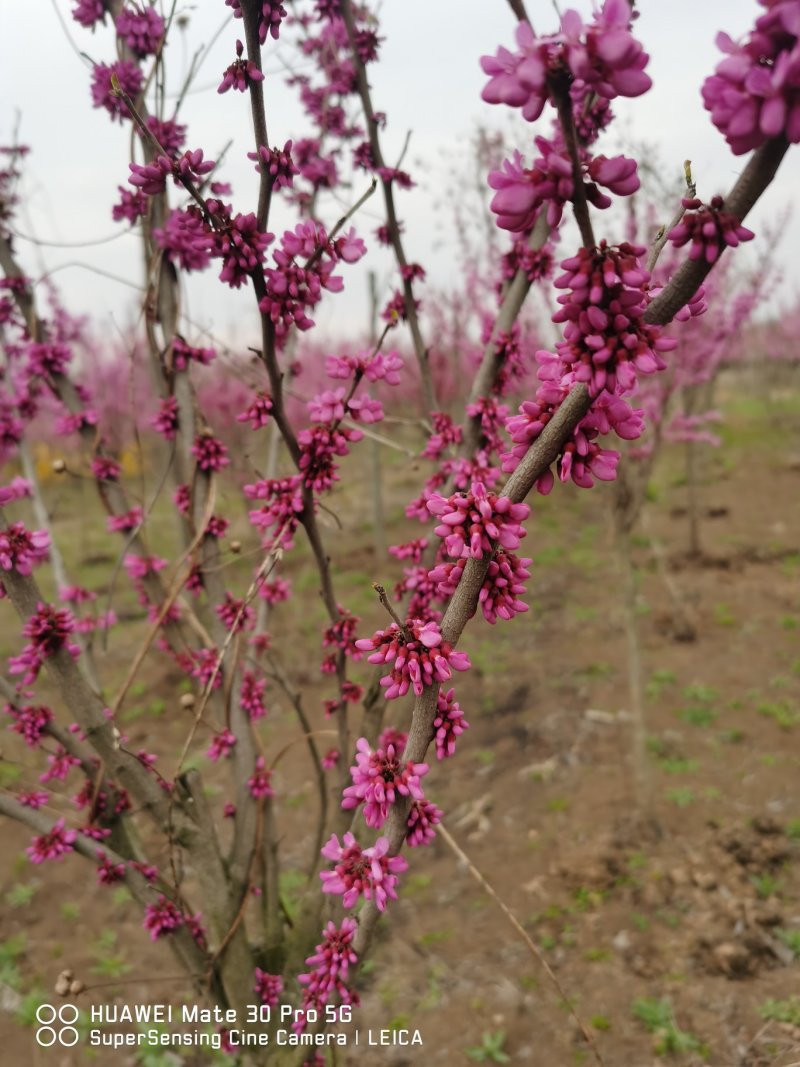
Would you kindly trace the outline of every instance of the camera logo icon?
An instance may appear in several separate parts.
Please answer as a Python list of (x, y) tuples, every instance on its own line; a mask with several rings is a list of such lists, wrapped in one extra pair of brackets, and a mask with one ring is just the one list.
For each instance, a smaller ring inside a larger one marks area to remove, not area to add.
[(36, 1009), (35, 1017), (39, 1025), (35, 1032), (35, 1039), (40, 1046), (46, 1048), (51, 1047), (56, 1044), (66, 1047), (71, 1047), (77, 1044), (79, 1037), (79, 1032), (73, 1024), (79, 1019), (79, 1009), (73, 1004), (65, 1004), (56, 1009), (53, 1005), (44, 1003)]

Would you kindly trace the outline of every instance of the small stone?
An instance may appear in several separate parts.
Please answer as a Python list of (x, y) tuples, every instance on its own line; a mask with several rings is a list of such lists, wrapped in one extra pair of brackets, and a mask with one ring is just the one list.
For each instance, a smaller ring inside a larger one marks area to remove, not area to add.
[(180, 706), (185, 709), (189, 709), (194, 707), (196, 701), (194, 693), (183, 693), (180, 698)]
[(76, 996), (83, 992), (85, 988), (85, 984), (81, 981), (76, 979), (70, 984), (69, 988), (69, 992), (71, 996)]
[(59, 996), (66, 997), (70, 989), (70, 981), (62, 975), (56, 981), (54, 987), (54, 992)]

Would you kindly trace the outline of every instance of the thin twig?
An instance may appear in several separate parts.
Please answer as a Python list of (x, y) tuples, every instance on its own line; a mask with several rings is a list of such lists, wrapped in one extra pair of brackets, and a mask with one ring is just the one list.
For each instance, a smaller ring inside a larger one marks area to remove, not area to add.
[(570, 1012), (592, 1052), (599, 1067), (604, 1067), (604, 1062), (589, 1030), (581, 1018), (557, 977), (541, 952), (517, 918), (480, 871), (454, 839), (444, 825), (440, 823), (437, 828), (437, 833), (457, 856), (467, 867), (472, 876), (496, 903), (509, 922), (523, 940), (544, 971), (557, 992), (563, 1003), (567, 1005)]

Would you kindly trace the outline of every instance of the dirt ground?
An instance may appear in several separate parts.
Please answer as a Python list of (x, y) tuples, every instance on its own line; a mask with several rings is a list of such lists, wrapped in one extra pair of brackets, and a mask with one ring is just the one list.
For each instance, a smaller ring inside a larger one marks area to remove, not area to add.
[[(800, 406), (795, 392), (760, 398), (732, 384), (725, 407), (724, 446), (707, 454), (701, 491), (703, 555), (687, 556), (686, 494), (679, 448), (672, 447), (655, 471), (646, 516), (634, 540), (654, 827), (633, 819), (636, 804), (630, 756), (632, 736), (621, 580), (612, 550), (608, 486), (588, 493), (564, 487), (534, 502), (525, 551), (533, 557), (529, 614), (493, 628), (476, 619), (461, 642), (476, 668), (456, 681), (471, 729), (459, 740), (457, 758), (431, 768), (425, 791), (445, 812), (448, 829), (525, 928), (558, 980), (568, 1005), (502, 912), (443, 842), (409, 854), (410, 867), (361, 980), (361, 1028), (420, 1031), (424, 1046), (341, 1049), (336, 1063), (407, 1065), (505, 1062), (558, 1067), (595, 1062), (569, 1010), (570, 1003), (584, 1021), (607, 1067), (708, 1064), (718, 1067), (797, 1067), (800, 1060)], [(33, 1041), (32, 1012), (65, 965), (84, 976), (94, 1000), (166, 1000), (183, 992), (170, 957), (147, 940), (137, 908), (123, 893), (95, 886), (78, 858), (34, 869), (23, 855), (30, 834), (3, 821), (0, 923), (0, 1063), (76, 1067), (90, 1061), (90, 1052), (43, 1051)], [(329, 535), (347, 554), (346, 592), (367, 633), (382, 620), (370, 582), (394, 583), (399, 565), (375, 561), (364, 516)], [(129, 704), (127, 725), (133, 744), (158, 748), (178, 727), (174, 684), (165, 662)], [(307, 821), (315, 807), (311, 773), (299, 756), (284, 765), (277, 783), (290, 820)], [(418, 535), (400, 508), (419, 478), (407, 463), (388, 459), (390, 543)], [(279, 617), (282, 634), (308, 636), (319, 624), (313, 578), (300, 557), (285, 564), (308, 611)], [(67, 497), (60, 513), (86, 584), (92, 557), (105, 550), (79, 536)], [(267, 744), (297, 727), (277, 694), (264, 730)], [(307, 858), (308, 838), (287, 831), (281, 850), (291, 875)], [(102, 1053), (94, 1062), (165, 1067), (180, 1060)], [(117, 638), (104, 664), (112, 679), (123, 674), (131, 651)], [(675, 592), (697, 631), (692, 641), (676, 625)], [(316, 675), (288, 660), (295, 677), (323, 695)], [(185, 1064), (207, 1064), (210, 1058), (186, 1056)], [(352, 515), (345, 496), (333, 508)], [(665, 585), (659, 554), (673, 586)]]

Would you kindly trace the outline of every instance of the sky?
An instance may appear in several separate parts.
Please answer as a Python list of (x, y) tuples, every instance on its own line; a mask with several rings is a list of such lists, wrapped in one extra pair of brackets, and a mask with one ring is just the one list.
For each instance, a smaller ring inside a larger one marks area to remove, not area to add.
[[(118, 332), (135, 314), (141, 270), (136, 238), (111, 220), (111, 207), (128, 175), (130, 127), (110, 123), (105, 112), (91, 109), (88, 65), (80, 50), (98, 61), (110, 61), (114, 50), (109, 28), (90, 33), (71, 20), (69, 0), (0, 1), (0, 143), (9, 143), (16, 128), (20, 141), (31, 146), (22, 189), (24, 204), (17, 221), (17, 250), (30, 274), (50, 273), (69, 309), (90, 315), (100, 328)], [(419, 182), (415, 190), (398, 194), (409, 260), (422, 262), (435, 285), (452, 284), (460, 267), (451, 239), (452, 216), (447, 201), (477, 126), (507, 127), (510, 109), (483, 104), (479, 56), (513, 44), (514, 19), (505, 0), (384, 0), (381, 6), (382, 62), (370, 68), (374, 105), (389, 116), (383, 151), (388, 160), (397, 159), (410, 132), (405, 166)], [(640, 0), (635, 33), (649, 53), (653, 90), (637, 100), (615, 100), (615, 135), (604, 149), (610, 155), (624, 142), (644, 146), (644, 155), (660, 160), (666, 178), (680, 180), (683, 159), (691, 158), (699, 194), (705, 199), (730, 188), (748, 157), (733, 157), (701, 104), (700, 86), (721, 57), (713, 41), (720, 28), (737, 38), (747, 30), (761, 9), (753, 0)], [(212, 159), (231, 137), (222, 177), (233, 182), (235, 209), (247, 212), (255, 207), (257, 175), (246, 157), (252, 138), (246, 101), (237, 93), (217, 94), (216, 89), (241, 30), (222, 0), (178, 1), (178, 11), (189, 17), (186, 29), (176, 34), (166, 54), (173, 87), (179, 85), (193, 53), (216, 36), (186, 103), (182, 118), (189, 123), (189, 147), (201, 146)], [(244, 345), (258, 336), (251, 292), (233, 293), (210, 273), (190, 281), (186, 294), (188, 313), (197, 328)], [(283, 83), (288, 52), (270, 39), (266, 48), (266, 95), (270, 141), (276, 145), (309, 131), (293, 93)], [(345, 293), (328, 298), (315, 317), (321, 328), (341, 336), (364, 331), (368, 307), (366, 265), (345, 271)], [(776, 181), (746, 222), (758, 234), (791, 200), (800, 183), (800, 146), (789, 152)], [(785, 276), (778, 297), (787, 299), (799, 289), (800, 218), (790, 218), (777, 252)], [(552, 32), (557, 18), (552, 0), (527, 0), (528, 12), (538, 32)], [(353, 222), (368, 240), (383, 214), (377, 194)], [(546, 124), (519, 124), (517, 147), (530, 158), (533, 134), (548, 132)], [(392, 264), (378, 253), (379, 285), (387, 299), (393, 288)], [(296, 221), (288, 210), (271, 219), (271, 228), (280, 231)], [(736, 254), (753, 262), (759, 251), (757, 239)], [(341, 212), (330, 202), (322, 212), (331, 225)], [(574, 6), (585, 15), (592, 6), (585, 0), (575, 0)]]

